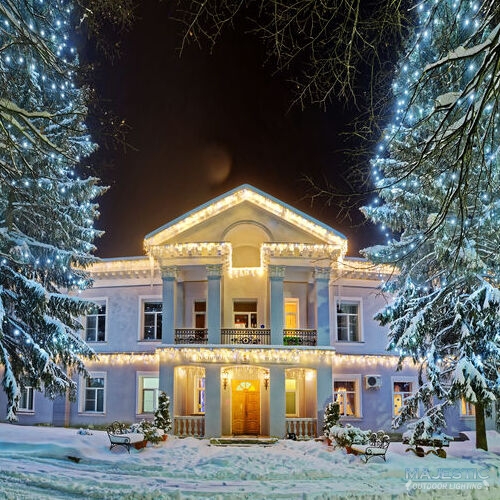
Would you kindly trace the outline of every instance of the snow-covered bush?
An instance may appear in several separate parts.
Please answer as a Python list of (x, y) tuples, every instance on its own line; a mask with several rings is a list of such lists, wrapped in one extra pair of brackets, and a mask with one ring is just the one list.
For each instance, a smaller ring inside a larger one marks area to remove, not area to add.
[(339, 421), (340, 417), (340, 406), (337, 402), (333, 402), (328, 404), (325, 408), (324, 415), (323, 432), (325, 436), (329, 437), (329, 432), (330, 428), (337, 425)]
[(366, 430), (366, 431), (348, 424), (344, 426), (335, 425), (330, 428), (328, 432), (328, 436), (334, 441), (336, 446), (341, 447), (351, 446), (353, 444), (365, 444), (369, 442), (369, 438), (372, 433), (370, 430)]
[(166, 393), (162, 391), (159, 395), (158, 404), (158, 408), (154, 414), (154, 424), (157, 428), (162, 429), (166, 433), (171, 430), (172, 424), (169, 409), (170, 400)]
[(131, 432), (140, 433), (144, 435), (144, 440), (148, 441), (154, 444), (159, 443), (162, 439), (163, 432), (160, 432), (158, 428), (151, 422), (143, 420), (138, 423), (132, 424), (131, 428)]

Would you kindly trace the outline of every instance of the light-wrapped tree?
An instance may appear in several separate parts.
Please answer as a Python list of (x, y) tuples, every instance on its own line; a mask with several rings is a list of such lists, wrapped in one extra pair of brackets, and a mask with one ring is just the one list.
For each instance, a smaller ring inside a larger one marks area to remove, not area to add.
[(380, 156), (372, 162), (379, 200), (363, 209), (369, 219), (389, 229), (387, 243), (366, 249), (365, 253), (373, 262), (392, 264), (399, 270), (385, 287), (395, 294), (395, 301), (378, 314), (378, 321), (389, 326), (390, 348), (400, 353), (402, 360), (410, 356), (420, 369), (419, 387), (394, 421), (396, 425), (416, 416), (420, 402), (425, 408), (425, 414), (417, 420), (415, 431), (423, 437), (445, 425), (444, 409), (462, 399), (476, 405), (477, 448), (487, 448), (483, 411), (500, 393), (500, 294), (498, 288), (500, 265), (500, 170), (498, 121), (500, 77), (500, 50), (498, 9), (490, 2), (440, 0), (419, 2), (419, 26), (402, 59), (394, 85), (397, 107), (394, 123), (388, 127)]
[(87, 89), (77, 85), (78, 57), (72, 42), (72, 3), (64, 0), (39, 1), (29, 0), (5, 0), (0, 3), (0, 349), (0, 364), (3, 369), (3, 387), (8, 397), (7, 419), (14, 420), (21, 390), (28, 386), (45, 391), (48, 396), (74, 391), (75, 385), (70, 371), (85, 373), (83, 359), (93, 354), (77, 332), (81, 328), (78, 319), (92, 306), (72, 291), (89, 286), (89, 277), (83, 269), (93, 261), (94, 239), (99, 233), (92, 227), (98, 214), (94, 199), (103, 192), (96, 179), (88, 175), (81, 161), (95, 149), (85, 126)]

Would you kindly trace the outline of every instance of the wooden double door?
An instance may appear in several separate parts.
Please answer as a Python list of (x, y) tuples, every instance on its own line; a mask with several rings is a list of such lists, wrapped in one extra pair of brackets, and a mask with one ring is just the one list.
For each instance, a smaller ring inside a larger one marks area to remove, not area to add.
[(232, 380), (232, 431), (233, 435), (260, 435), (260, 385), (259, 380)]

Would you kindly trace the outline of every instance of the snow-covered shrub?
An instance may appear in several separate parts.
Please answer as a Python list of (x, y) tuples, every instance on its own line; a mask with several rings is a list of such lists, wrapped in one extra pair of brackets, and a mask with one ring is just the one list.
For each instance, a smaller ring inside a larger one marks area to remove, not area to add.
[(364, 444), (368, 443), (370, 436), (372, 432), (370, 430), (366, 430), (366, 431), (348, 424), (347, 423), (345, 427), (337, 425), (331, 427), (328, 432), (328, 436), (334, 441), (336, 446), (341, 447), (351, 446), (353, 444)]
[(333, 402), (328, 404), (325, 408), (324, 415), (323, 432), (325, 436), (329, 437), (329, 432), (330, 428), (337, 425), (339, 421), (340, 417), (340, 406), (337, 402)]
[(131, 428), (131, 432), (140, 433), (144, 435), (144, 440), (148, 441), (154, 444), (159, 443), (162, 439), (163, 432), (159, 432), (159, 429), (151, 422), (143, 420), (138, 423), (132, 424)]

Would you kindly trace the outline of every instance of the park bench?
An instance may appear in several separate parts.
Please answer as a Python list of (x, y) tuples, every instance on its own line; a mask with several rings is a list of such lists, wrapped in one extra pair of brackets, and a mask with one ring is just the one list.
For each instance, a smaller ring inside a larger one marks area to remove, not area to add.
[(107, 429), (107, 433), (110, 441), (110, 450), (117, 446), (124, 446), (130, 454), (130, 447), (133, 446), (139, 449), (140, 448), (144, 447), (144, 434), (136, 432), (131, 432), (127, 429), (124, 428), (123, 424), (115, 420)]
[(382, 431), (376, 433), (372, 433), (367, 444), (359, 444), (353, 443), (350, 447), (354, 454), (361, 455), (362, 460), (366, 463), (370, 459), (374, 457), (379, 457), (386, 461), (386, 453), (389, 446), (390, 440), (389, 436)]

